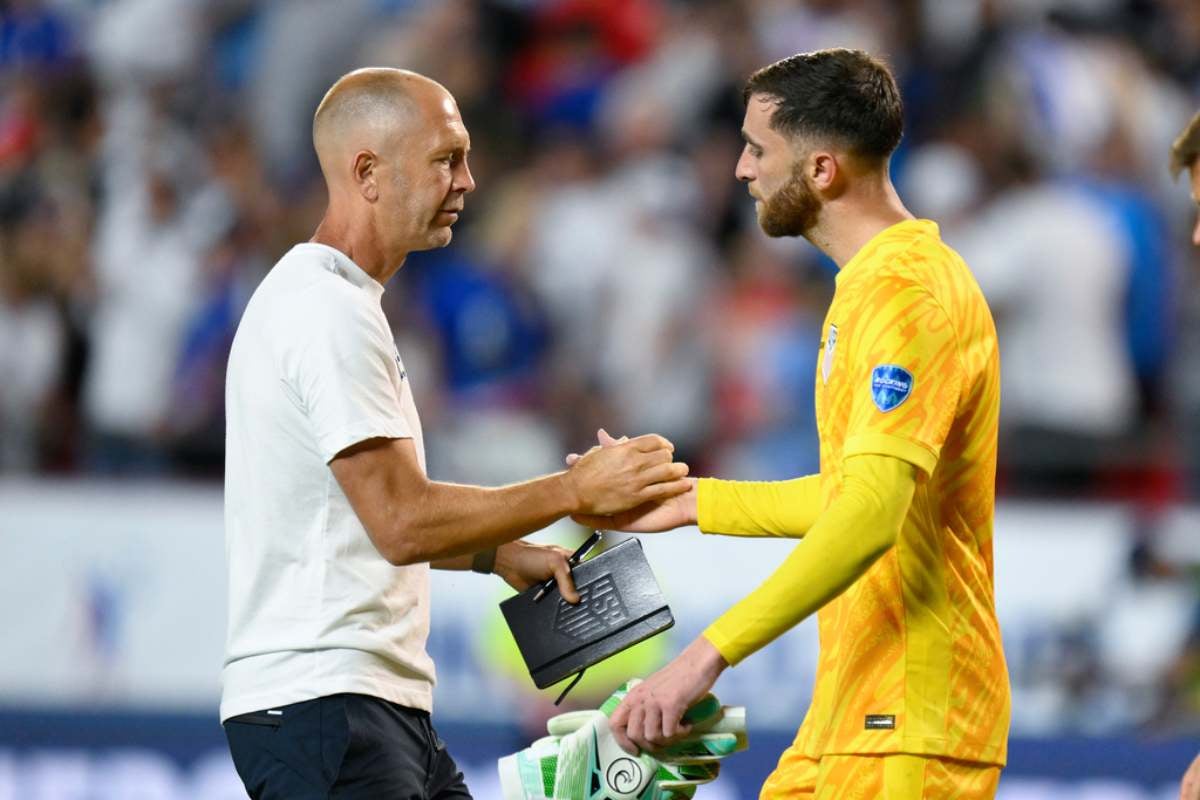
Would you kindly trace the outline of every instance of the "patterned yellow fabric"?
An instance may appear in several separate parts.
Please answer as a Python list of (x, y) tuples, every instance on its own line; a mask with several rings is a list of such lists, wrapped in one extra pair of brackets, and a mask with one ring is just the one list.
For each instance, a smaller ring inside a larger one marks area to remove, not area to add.
[[(936, 223), (914, 219), (890, 227), (869, 241), (841, 271), (823, 329), (826, 337), (819, 360), (816, 393), (823, 491), (827, 505), (838, 494), (845, 458), (862, 452), (890, 455), (910, 461), (924, 471), (896, 545), (845, 592), (819, 611), (820, 656), (813, 702), (796, 742), (805, 755), (907, 753), (1002, 765), (1006, 761), (1010, 705), (1009, 683), (994, 606), (992, 539), (999, 394), (999, 355), (994, 323), (982, 293), (963, 260), (941, 241)], [(879, 367), (897, 366), (912, 376), (908, 396), (886, 412), (875, 401)]]
[[(731, 665), (735, 665), (826, 605), (860, 578), (876, 560), (895, 546), (915, 492), (918, 469), (908, 462), (888, 455), (860, 454), (846, 459), (839, 494), (816, 518), (800, 544), (764, 582), (705, 629), (703, 635)], [(708, 526), (724, 515), (737, 531), (747, 522), (735, 518), (753, 510), (750, 528), (774, 529), (756, 519), (763, 514), (757, 506), (732, 502), (733, 498), (748, 499), (736, 482), (716, 481), (701, 483), (698, 501), (712, 495), (704, 505), (715, 509), (739, 507), (738, 513), (698, 514), (699, 527), (705, 531), (719, 530)], [(785, 508), (802, 507), (804, 494), (799, 492), (796, 503), (780, 498)], [(782, 487), (797, 487), (795, 480), (776, 484)], [(774, 499), (769, 496), (757, 498), (764, 501)]]
[(827, 756), (817, 761), (797, 754), (790, 747), (762, 788), (759, 800), (994, 800), (998, 789), (1001, 767), (903, 754), (884, 756)]
[[(999, 396), (999, 354), (994, 325), (985, 300), (963, 260), (940, 240), (937, 225), (923, 219), (890, 226), (867, 243), (841, 271), (825, 323), (816, 381), (816, 404), (821, 452), (819, 508), (826, 510), (858, 484), (847, 480), (847, 465), (862, 455), (891, 456), (918, 467), (918, 481), (894, 545), (818, 613), (820, 653), (813, 701), (792, 749), (802, 757), (903, 753), (998, 765), (1005, 764), (1010, 710), (1009, 683), (994, 609), (992, 535)], [(788, 535), (813, 518), (811, 492), (796, 492), (799, 508), (789, 516), (749, 506), (787, 493), (740, 489), (736, 504), (720, 482), (701, 486), (699, 501), (707, 519), (760, 536), (786, 525)], [(710, 628), (720, 645), (745, 650), (733, 632), (722, 628), (724, 617)], [(806, 588), (798, 586), (787, 600), (793, 605), (806, 599)], [(735, 607), (727, 617), (752, 618), (747, 609)], [(764, 619), (782, 614), (783, 608), (761, 608)], [(806, 541), (788, 561), (802, 560)], [(811, 536), (823, 525), (818, 513)], [(837, 535), (855, 536), (852, 525)]]

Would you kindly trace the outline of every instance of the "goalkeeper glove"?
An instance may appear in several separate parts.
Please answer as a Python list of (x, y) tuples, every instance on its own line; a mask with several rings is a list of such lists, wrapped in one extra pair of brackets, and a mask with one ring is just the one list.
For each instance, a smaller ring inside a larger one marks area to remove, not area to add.
[(706, 695), (685, 714), (683, 722), (694, 726), (690, 735), (663, 750), (634, 757), (622, 750), (612, 735), (607, 720), (636, 681), (625, 683), (596, 711), (575, 711), (553, 717), (547, 725), (550, 736), (538, 740), (529, 748), (501, 759), (499, 764), (504, 800), (682, 800), (693, 797), (698, 786), (716, 779), (721, 758), (746, 747), (744, 708), (722, 708), (713, 694)]

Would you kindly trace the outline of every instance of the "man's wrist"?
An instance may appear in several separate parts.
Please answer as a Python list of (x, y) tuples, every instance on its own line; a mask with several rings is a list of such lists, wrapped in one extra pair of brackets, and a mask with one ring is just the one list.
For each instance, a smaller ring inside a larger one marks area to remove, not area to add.
[(691, 488), (683, 496), (685, 516), (688, 525), (698, 525), (699, 515), (699, 484), (700, 482), (698, 478), (688, 478)]
[(552, 483), (555, 493), (554, 505), (560, 516), (565, 516), (583, 512), (582, 501), (578, 487), (576, 478), (572, 473), (572, 468), (552, 476)]
[(499, 545), (496, 549), (495, 560), (493, 566), (492, 573), (507, 582), (507, 577), (513, 567), (512, 563), (514, 556), (512, 552), (521, 540), (515, 540)]
[(707, 637), (702, 634), (688, 647), (688, 660), (705, 676), (714, 682), (725, 669), (729, 667), (729, 663), (717, 648)]

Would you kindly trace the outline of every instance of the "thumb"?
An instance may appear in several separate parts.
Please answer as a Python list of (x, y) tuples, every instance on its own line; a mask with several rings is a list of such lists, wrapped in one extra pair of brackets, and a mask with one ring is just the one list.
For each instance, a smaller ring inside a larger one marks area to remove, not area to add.
[(629, 440), (627, 436), (623, 436), (618, 439), (611, 436), (605, 429), (602, 428), (598, 430), (597, 436), (598, 440), (602, 446), (609, 446), (618, 444)]
[(572, 574), (570, 569), (565, 560), (555, 566), (554, 574), (560, 594), (570, 604), (574, 605), (580, 601), (580, 597), (575, 588)]
[(565, 458), (565, 462), (568, 467), (574, 465), (582, 457), (576, 453), (569, 453)]

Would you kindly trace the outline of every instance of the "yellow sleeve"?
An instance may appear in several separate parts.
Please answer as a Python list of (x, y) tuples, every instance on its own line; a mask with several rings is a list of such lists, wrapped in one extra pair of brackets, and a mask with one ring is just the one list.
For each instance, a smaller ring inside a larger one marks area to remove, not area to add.
[(810, 529), (820, 513), (821, 494), (819, 474), (784, 481), (760, 482), (720, 480), (705, 477), (699, 480), (697, 494), (697, 524), (702, 532), (739, 536), (778, 537), (800, 538)]
[(786, 632), (849, 587), (896, 542), (915, 490), (917, 469), (906, 461), (890, 456), (869, 454), (846, 459), (842, 491), (780, 567), (766, 581), (707, 628), (703, 634), (732, 666)]
[(929, 476), (934, 472), (957, 412), (965, 377), (955, 327), (942, 305), (922, 285), (903, 285), (890, 295), (880, 312), (865, 320), (853, 337), (849, 378), (851, 385), (862, 388), (854, 393), (844, 435), (843, 459), (862, 454), (888, 455), (910, 462)]

